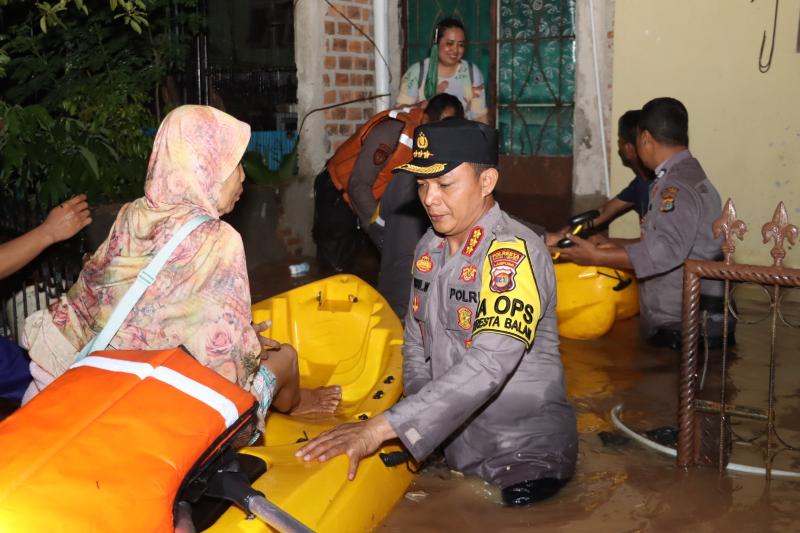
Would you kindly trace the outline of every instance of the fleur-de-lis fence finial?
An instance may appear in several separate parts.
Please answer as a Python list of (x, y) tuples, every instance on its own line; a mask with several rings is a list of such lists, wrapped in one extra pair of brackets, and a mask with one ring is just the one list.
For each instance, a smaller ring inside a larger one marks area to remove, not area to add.
[(784, 248), (784, 240), (788, 240), (791, 244), (795, 244), (798, 236), (798, 227), (788, 222), (788, 217), (785, 206), (783, 202), (779, 202), (774, 213), (772, 220), (762, 226), (762, 232), (763, 242), (767, 243), (770, 239), (774, 240), (774, 245), (770, 252), (774, 261), (773, 266), (782, 267), (786, 252)]
[(735, 251), (734, 236), (738, 237), (739, 240), (743, 240), (744, 235), (747, 231), (747, 227), (745, 223), (737, 218), (736, 210), (731, 198), (729, 198), (724, 205), (721, 216), (712, 223), (712, 229), (714, 237), (719, 238), (722, 234), (723, 240), (721, 248), (724, 255), (724, 263), (731, 264), (733, 259), (733, 255)]

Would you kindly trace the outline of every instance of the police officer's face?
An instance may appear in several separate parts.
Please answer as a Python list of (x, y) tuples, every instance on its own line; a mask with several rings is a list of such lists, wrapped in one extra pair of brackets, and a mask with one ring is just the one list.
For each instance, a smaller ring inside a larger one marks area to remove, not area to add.
[(443, 235), (453, 237), (465, 236), (486, 210), (486, 199), (492, 194), (498, 175), (496, 170), (490, 168), (478, 176), (470, 164), (462, 164), (438, 178), (417, 179), (419, 197), (431, 221), (434, 230)]

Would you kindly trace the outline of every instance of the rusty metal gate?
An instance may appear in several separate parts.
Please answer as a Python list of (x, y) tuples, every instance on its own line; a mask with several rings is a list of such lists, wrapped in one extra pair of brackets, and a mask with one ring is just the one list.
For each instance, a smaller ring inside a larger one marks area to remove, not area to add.
[[(737, 218), (733, 202), (729, 199), (724, 206), (722, 215), (713, 225), (714, 236), (723, 238), (724, 262), (687, 260), (684, 267), (684, 289), (682, 317), (682, 351), (679, 386), (679, 435), (676, 465), (685, 467), (695, 465), (702, 461), (699, 453), (701, 444), (698, 433), (701, 425), (697, 422), (702, 413), (713, 413), (717, 420), (719, 432), (717, 462), (720, 472), (725, 469), (731, 438), (727, 436), (732, 418), (745, 418), (763, 422), (763, 429), (755, 437), (745, 440), (750, 443), (764, 442), (766, 477), (771, 478), (775, 456), (782, 451), (800, 451), (800, 446), (791, 445), (781, 434), (775, 422), (775, 403), (776, 341), (779, 325), (800, 329), (800, 324), (794, 324), (787, 319), (782, 309), (783, 300), (788, 288), (800, 287), (800, 269), (787, 268), (782, 264), (786, 254), (783, 242), (796, 243), (799, 228), (789, 223), (784, 203), (779, 203), (771, 220), (762, 226), (761, 233), (764, 242), (774, 241), (771, 251), (773, 266), (736, 264), (733, 259), (735, 248), (734, 237), (742, 240), (747, 230), (746, 224)], [(725, 383), (728, 359), (728, 330), (730, 321), (736, 317), (736, 307), (732, 305), (732, 282), (751, 282), (761, 285), (770, 295), (769, 313), (770, 325), (767, 408), (763, 409), (728, 404)], [(700, 279), (724, 280), (725, 289), (724, 332), (721, 365), (721, 381), (719, 402), (698, 399), (698, 341), (701, 332), (700, 299)]]

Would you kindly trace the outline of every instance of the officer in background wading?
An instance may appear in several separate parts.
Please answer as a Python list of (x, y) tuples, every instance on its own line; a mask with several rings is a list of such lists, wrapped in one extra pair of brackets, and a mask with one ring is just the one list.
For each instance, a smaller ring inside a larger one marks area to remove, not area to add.
[(506, 505), (525, 505), (554, 495), (573, 475), (577, 451), (576, 421), (573, 409), (566, 399), (556, 320), (556, 288), (552, 260), (541, 237), (503, 212), (494, 200), (493, 191), (499, 177), (496, 129), (460, 118), (418, 127), (414, 134), (414, 159), (396, 170), (416, 175), (420, 198), (433, 226), (417, 244), (403, 346), (405, 399), (369, 421), (342, 425), (319, 436), (297, 452), (307, 460), (326, 460), (341, 453), (350, 456), (350, 478), (354, 478), (359, 460), (375, 452), (383, 441), (398, 437), (419, 462), (443, 443), (448, 466), (500, 486)]
[[(662, 97), (651, 100), (642, 108), (637, 129), (637, 152), (643, 164), (654, 172), (656, 180), (651, 187), (649, 208), (641, 222), (641, 238), (625, 245), (610, 243), (599, 246), (578, 237), (569, 237), (577, 245), (563, 250), (562, 257), (580, 264), (633, 269), (638, 279), (641, 314), (640, 322), (642, 333), (649, 343), (677, 351), (681, 349), (683, 265), (687, 259), (718, 261), (722, 258), (720, 239), (713, 237), (712, 224), (721, 214), (720, 196), (698, 161), (689, 151), (688, 114), (683, 104), (674, 98)], [(701, 280), (700, 310), (703, 320), (701, 341), (711, 348), (721, 347), (723, 342), (723, 285), (721, 281)], [(734, 343), (735, 320), (730, 320), (729, 343)]]

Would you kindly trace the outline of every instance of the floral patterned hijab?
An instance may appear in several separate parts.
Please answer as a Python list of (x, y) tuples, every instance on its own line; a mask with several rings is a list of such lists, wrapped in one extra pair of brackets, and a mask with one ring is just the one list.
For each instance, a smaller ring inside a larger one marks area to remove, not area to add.
[[(249, 285), (241, 236), (230, 226), (219, 220), (218, 205), (223, 184), (239, 164), (250, 137), (250, 126), (218, 110), (202, 106), (182, 106), (169, 113), (158, 130), (149, 164), (144, 196), (121, 208), (106, 240), (85, 265), (78, 280), (68, 293), (50, 307), (54, 323), (76, 350), (81, 349), (102, 327), (137, 275), (182, 224), (200, 213), (215, 218), (203, 224), (184, 240), (129, 315), (111, 343), (115, 349), (159, 349), (184, 345), (198, 361), (249, 390), (260, 362), (260, 346), (251, 324)], [(73, 361), (30, 353), (35, 361), (54, 376), (62, 374)]]

